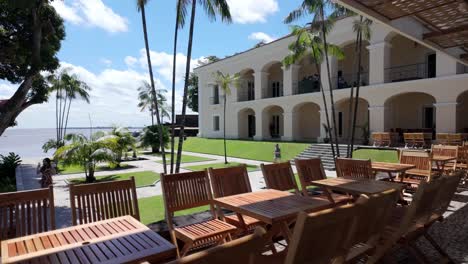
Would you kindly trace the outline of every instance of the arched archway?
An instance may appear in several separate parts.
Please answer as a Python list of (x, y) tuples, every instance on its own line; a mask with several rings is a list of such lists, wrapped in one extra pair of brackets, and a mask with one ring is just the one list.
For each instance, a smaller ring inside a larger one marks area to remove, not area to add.
[(311, 141), (315, 140), (320, 137), (321, 122), (320, 119), (320, 108), (316, 103), (306, 102), (298, 105), (293, 108), (293, 139), (300, 141)]
[(413, 130), (434, 129), (436, 122), (436, 112), (434, 106), (436, 102), (435, 98), (432, 95), (420, 92), (411, 92), (400, 94), (388, 98), (385, 102), (385, 130), (388, 131), (392, 130), (396, 131), (405, 130)]
[(462, 93), (457, 97), (457, 111), (456, 116), (457, 132), (468, 133), (468, 91), (466, 91)]
[(295, 88), (294, 94), (301, 94), (315, 92), (320, 91), (320, 81), (319, 83), (320, 75), (320, 64), (318, 71), (316, 66), (313, 61), (311, 56), (306, 56), (300, 60), (298, 64), (300, 67), (298, 71), (297, 85), (295, 82), (293, 85)]
[(256, 130), (256, 122), (255, 111), (251, 108), (247, 108), (240, 110), (238, 113), (238, 137), (241, 139), (250, 139), (254, 137), (256, 133), (255, 128)]
[(265, 138), (276, 139), (280, 139), (284, 134), (284, 109), (279, 106), (273, 105), (265, 108), (262, 112), (262, 125), (263, 135), (265, 135)]
[[(352, 120), (353, 116), (351, 115), (355, 108), (355, 101), (348, 98), (340, 100), (336, 104), (336, 109), (337, 117), (336, 115), (338, 137), (342, 140), (347, 140), (351, 132), (352, 126)], [(368, 101), (362, 98), (359, 98), (358, 105), (355, 135), (354, 139), (363, 139), (365, 135), (363, 134), (366, 129), (368, 132), (369, 122), (369, 105)], [(349, 121), (351, 118), (351, 127)], [(349, 110), (351, 105), (351, 113)]]
[[(338, 68), (337, 75), (335, 79), (335, 82), (338, 88), (339, 89), (348, 88), (357, 82), (357, 68), (358, 53), (355, 41), (350, 43), (346, 44), (342, 47), (342, 49), (345, 55), (344, 59), (338, 61)], [(361, 51), (361, 73), (360, 78), (361, 86), (366, 86), (369, 82), (369, 51), (366, 47), (369, 45), (368, 41), (363, 41)]]
[(240, 72), (240, 85), (237, 92), (238, 100), (238, 102), (255, 100), (255, 86), (254, 70), (249, 68), (245, 69)]
[(267, 72), (267, 77), (268, 79), (267, 84), (264, 88), (262, 92), (262, 98), (270, 98), (283, 96), (283, 74), (282, 63), (277, 61), (273, 62), (271, 62), (264, 66), (263, 69), (264, 72)]

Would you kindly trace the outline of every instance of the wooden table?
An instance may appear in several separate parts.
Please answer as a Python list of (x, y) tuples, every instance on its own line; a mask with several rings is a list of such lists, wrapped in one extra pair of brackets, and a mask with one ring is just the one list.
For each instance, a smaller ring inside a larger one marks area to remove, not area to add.
[(395, 177), (394, 173), (395, 174), (400, 174), (400, 178), (403, 179), (406, 172), (406, 171), (414, 168), (417, 166), (410, 164), (391, 163), (385, 162), (372, 162), (372, 170), (375, 172), (383, 172), (388, 174), (389, 178), (392, 182)]
[(150, 261), (159, 262), (166, 261), (176, 256), (176, 249), (172, 244), (130, 216), (116, 218), (47, 232), (3, 241), (1, 242), (2, 252), (2, 263), (93, 263), (122, 263), (142, 261)]
[(343, 192), (356, 196), (362, 194), (371, 195), (380, 193), (388, 190), (395, 189), (400, 191), (404, 188), (403, 184), (393, 182), (372, 180), (360, 180), (345, 178), (326, 178), (328, 179), (318, 180), (313, 182), (314, 185), (321, 187), (329, 191), (332, 190)]
[(433, 155), (432, 160), (436, 165), (436, 167), (438, 171), (439, 176), (441, 176), (444, 170), (445, 166), (446, 163), (450, 161), (454, 161), (458, 158), (454, 157), (446, 156), (434, 156)]
[(239, 219), (243, 219), (241, 215), (246, 215), (258, 219), (267, 224), (271, 225), (269, 232), (269, 238), (271, 239), (277, 234), (282, 233), (288, 244), (291, 238), (291, 233), (289, 229), (289, 222), (297, 217), (297, 214), (302, 211), (311, 212), (320, 210), (331, 207), (331, 202), (320, 199), (306, 197), (272, 189), (258, 191), (214, 199), (214, 203), (218, 206), (233, 211), (238, 215)]

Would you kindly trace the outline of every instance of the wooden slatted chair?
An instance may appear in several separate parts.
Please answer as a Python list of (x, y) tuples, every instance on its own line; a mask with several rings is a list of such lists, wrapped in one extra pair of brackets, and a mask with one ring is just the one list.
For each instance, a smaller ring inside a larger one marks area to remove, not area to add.
[(340, 177), (356, 179), (375, 179), (375, 175), (372, 170), (371, 160), (364, 160), (345, 158), (336, 158), (335, 162), (336, 164), (336, 168), (337, 176)]
[(235, 263), (254, 264), (255, 255), (259, 255), (267, 242), (264, 236), (266, 233), (265, 228), (257, 227), (252, 234), (206, 250), (181, 258), (167, 264), (202, 264)]
[(427, 145), (428, 139), (428, 134), (426, 133), (414, 133), (413, 135), (414, 143), (414, 147), (419, 148), (425, 148), (428, 144)]
[(400, 150), (400, 164), (409, 164), (417, 166), (413, 169), (407, 170), (403, 179), (400, 174), (396, 177), (395, 181), (399, 181), (408, 184), (408, 189), (412, 190), (419, 185), (421, 181), (430, 181), (437, 175), (432, 169), (432, 153), (426, 151), (404, 150)]
[(458, 133), (456, 134), (449, 134), (448, 136), (448, 140), (450, 145), (459, 146), (463, 145), (463, 138), (462, 134)]
[(288, 162), (269, 164), (268, 165), (262, 164), (260, 165), (266, 185), (266, 187), (270, 189), (274, 189), (282, 191), (288, 191), (293, 190), (296, 194), (300, 194), (291, 165), (289, 161)]
[(405, 148), (412, 148), (416, 146), (415, 144), (415, 140), (414, 133), (403, 133), (404, 142), (405, 144)]
[(72, 219), (73, 225), (85, 224), (121, 216), (129, 215), (140, 221), (139, 210), (134, 177), (132, 177), (128, 180), (123, 180), (108, 182), (85, 184), (73, 184), (69, 186), (70, 198), (72, 213)]
[(449, 134), (447, 133), (437, 133), (436, 136), (436, 140), (438, 144), (445, 145), (449, 145)]
[(386, 132), (382, 133), (382, 145), (387, 147), (391, 147), (389, 146), (393, 145), (393, 141), (392, 134), (389, 132)]
[[(459, 156), (458, 151), (459, 153), (459, 146), (441, 145), (432, 145), (432, 147), (431, 151), (433, 156), (451, 157), (457, 159)], [(454, 161), (446, 164), (445, 165), (443, 169), (446, 172), (450, 172), (456, 170), (456, 168), (457, 160)]]
[[(172, 241), (177, 246), (177, 257), (185, 256), (189, 251), (213, 245), (221, 244), (232, 233), (236, 232), (236, 227), (220, 220), (216, 219), (208, 175), (207, 170), (173, 174), (161, 174), (161, 182), (167, 222)], [(180, 226), (174, 226), (173, 221), (174, 213), (178, 211), (194, 208), (209, 205), (212, 217), (211, 220)], [(184, 242), (183, 248), (179, 251), (177, 238)]]
[(373, 132), (371, 136), (373, 142), (373, 146), (375, 147), (379, 147), (383, 145), (383, 133), (377, 132)]
[[(211, 184), (215, 198), (217, 198), (250, 192), (252, 191), (245, 163), (240, 166), (216, 169), (210, 168), (208, 169), (211, 180)], [(262, 224), (262, 222), (255, 218), (243, 215), (242, 222), (237, 215), (238, 214), (225, 215), (225, 220), (226, 222), (235, 226), (239, 229), (239, 234), (243, 234), (251, 232), (258, 226)]]
[[(25, 236), (52, 230), (55, 230), (55, 217), (53, 187), (51, 186), (48, 188), (40, 189), (29, 191), (20, 191), (0, 194), (0, 241), (17, 237)], [(0, 249), (0, 257), (1, 255), (1, 247)]]
[(327, 179), (325, 172), (322, 162), (320, 158), (312, 158), (310, 159), (296, 159), (294, 163), (295, 163), (298, 173), (299, 179), (301, 184), (302, 192), (304, 196), (312, 196), (315, 198), (321, 198), (326, 199), (336, 204), (344, 204), (352, 201), (352, 197), (346, 195), (325, 191), (319, 193), (315, 190), (308, 190), (308, 186), (314, 186), (314, 181), (318, 180)]

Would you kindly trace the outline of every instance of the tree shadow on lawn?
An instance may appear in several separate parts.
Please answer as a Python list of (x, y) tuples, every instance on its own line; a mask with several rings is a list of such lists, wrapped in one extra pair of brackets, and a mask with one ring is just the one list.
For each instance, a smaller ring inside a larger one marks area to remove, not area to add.
[[(124, 166), (116, 167), (110, 167), (109, 165), (97, 166), (96, 171), (96, 172), (111, 171), (124, 171), (124, 170), (136, 168), (136, 166), (125, 163), (125, 165)], [(59, 167), (59, 173), (63, 175), (74, 174), (84, 173), (84, 170), (70, 172), (66, 172), (68, 168)]]
[[(96, 181), (94, 183), (106, 182), (118, 180), (119, 179), (119, 175), (108, 175), (106, 176), (100, 176), (96, 177)], [(68, 180), (68, 183), (71, 184), (86, 184), (86, 180), (85, 178), (81, 179), (81, 178), (79, 179), (72, 179)]]

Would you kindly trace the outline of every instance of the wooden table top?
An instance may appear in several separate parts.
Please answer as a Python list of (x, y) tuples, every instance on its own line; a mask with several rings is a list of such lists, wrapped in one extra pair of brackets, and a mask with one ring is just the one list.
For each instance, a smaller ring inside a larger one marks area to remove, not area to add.
[(215, 204), (223, 208), (258, 219), (268, 224), (273, 224), (294, 218), (299, 212), (304, 211), (309, 212), (321, 210), (329, 207), (331, 203), (325, 200), (295, 195), (288, 192), (280, 191), (272, 189), (264, 190), (214, 199)]
[(372, 169), (376, 171), (385, 172), (398, 173), (407, 171), (407, 170), (415, 168), (417, 166), (410, 164), (391, 163), (387, 162), (372, 162)]
[(37, 234), (3, 241), (1, 242), (2, 250), (2, 263), (109, 263), (113, 264), (147, 260), (155, 261), (165, 261), (176, 256), (176, 249), (172, 244), (129, 215), (116, 218)]
[(400, 190), (405, 186), (402, 184), (393, 182), (372, 180), (360, 180), (345, 178), (328, 178), (322, 180), (314, 181), (313, 184), (317, 186), (323, 187), (329, 189), (343, 192), (348, 193), (354, 195), (358, 195), (362, 194), (371, 195), (383, 192), (392, 189)]
[(433, 161), (437, 161), (444, 162), (456, 160), (456, 157), (444, 156), (433, 156), (432, 159)]

